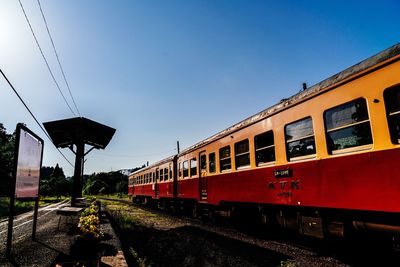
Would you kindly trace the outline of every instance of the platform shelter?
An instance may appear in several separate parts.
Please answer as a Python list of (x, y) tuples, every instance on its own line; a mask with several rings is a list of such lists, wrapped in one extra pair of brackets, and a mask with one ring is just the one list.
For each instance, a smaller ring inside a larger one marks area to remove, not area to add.
[[(75, 161), (73, 183), (73, 187), (71, 195), (71, 206), (76, 206), (76, 199), (82, 196), (82, 183), (84, 167), (84, 158), (88, 153), (94, 149), (105, 149), (111, 140), (116, 130), (116, 129), (110, 127), (88, 119), (83, 117), (72, 118), (42, 123), (57, 148), (69, 148), (76, 156)], [(85, 152), (85, 145), (92, 146)]]

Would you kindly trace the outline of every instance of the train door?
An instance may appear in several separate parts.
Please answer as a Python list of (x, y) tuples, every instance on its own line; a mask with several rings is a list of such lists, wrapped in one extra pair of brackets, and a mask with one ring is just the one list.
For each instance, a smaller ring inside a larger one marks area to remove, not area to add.
[(156, 168), (155, 175), (155, 180), (154, 184), (155, 186), (155, 197), (158, 198), (159, 196), (159, 183), (158, 185), (159, 179), (159, 168)]
[(200, 152), (199, 158), (200, 160), (199, 168), (200, 166), (199, 177), (200, 201), (207, 201), (208, 194), (207, 167), (206, 153), (204, 152)]

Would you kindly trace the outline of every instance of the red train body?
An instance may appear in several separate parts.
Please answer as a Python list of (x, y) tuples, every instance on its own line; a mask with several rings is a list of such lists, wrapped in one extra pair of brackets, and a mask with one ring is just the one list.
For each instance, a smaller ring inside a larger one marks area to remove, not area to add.
[(181, 206), (190, 208), (195, 212), (201, 210), (209, 212), (213, 216), (233, 216), (244, 209), (254, 210), (262, 222), (274, 220), (284, 227), (296, 229), (303, 234), (319, 237), (329, 234), (343, 236), (346, 228), (387, 232), (395, 236), (400, 234), (400, 176), (399, 172), (400, 146), (400, 45), (396, 45), (358, 64), (211, 137), (202, 141), (174, 156), (130, 174), (129, 193), (135, 201), (144, 202), (155, 201), (165, 206), (176, 207)]

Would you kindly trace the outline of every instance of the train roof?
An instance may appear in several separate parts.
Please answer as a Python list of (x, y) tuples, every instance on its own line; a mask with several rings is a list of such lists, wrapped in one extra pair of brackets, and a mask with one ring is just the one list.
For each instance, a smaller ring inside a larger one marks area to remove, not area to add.
[(251, 125), (291, 107), (307, 100), (320, 94), (335, 88), (352, 80), (359, 76), (364, 75), (378, 68), (396, 61), (400, 59), (400, 43), (399, 43), (379, 53), (356, 64), (322, 81), (286, 99), (282, 99), (279, 103), (268, 108), (210, 137), (201, 141), (190, 147), (182, 151), (180, 154), (185, 154), (204, 146), (214, 141), (222, 138), (239, 130)]

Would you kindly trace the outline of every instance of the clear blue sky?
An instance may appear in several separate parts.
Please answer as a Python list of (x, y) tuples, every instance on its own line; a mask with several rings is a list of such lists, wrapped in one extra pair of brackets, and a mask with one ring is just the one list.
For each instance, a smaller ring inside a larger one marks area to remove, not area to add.
[[(85, 174), (140, 166), (148, 161), (152, 163), (176, 152), (176, 141), (179, 140), (183, 149), (298, 92), (305, 81), (310, 86), (399, 42), (400, 38), (399, 1), (331, 1), (181, 0), (90, 1), (72, 0), (40, 0), (72, 92), (82, 116), (116, 128), (117, 132), (106, 150), (90, 152), (85, 167)], [(49, 74), (23, 15), (18, 0), (1, 0), (0, 5), (0, 66), (41, 122), (68, 118), (73, 116), (61, 97)], [(58, 153), (17, 99), (5, 82), (0, 79), (0, 120), (11, 133), (18, 122), (22, 122), (45, 139), (44, 166), (54, 166), (57, 162), (69, 176), (74, 170)], [(44, 52), (66, 97), (68, 93), (62, 79), (36, 0), (21, 0)], [(63, 151), (73, 163), (74, 156), (69, 150)]]

